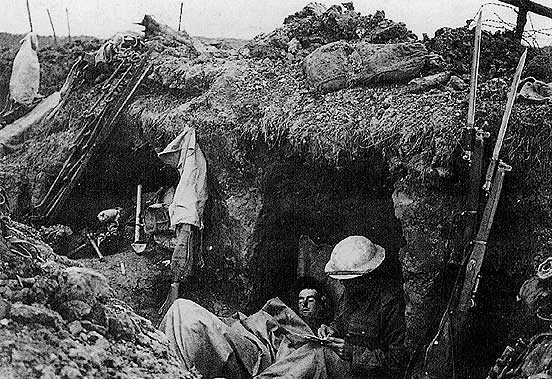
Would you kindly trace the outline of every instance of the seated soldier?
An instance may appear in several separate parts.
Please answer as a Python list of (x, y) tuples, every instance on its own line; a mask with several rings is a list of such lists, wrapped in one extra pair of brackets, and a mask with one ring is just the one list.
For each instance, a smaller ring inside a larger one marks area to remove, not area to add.
[[(324, 324), (318, 329), (318, 336), (326, 340), (322, 352), (318, 349), (311, 349), (311, 357), (318, 365), (316, 372), (324, 372), (329, 378), (402, 378), (404, 374), (406, 351), (404, 343), (406, 329), (404, 315), (404, 296), (401, 288), (396, 286), (380, 267), (385, 258), (385, 251), (382, 247), (371, 242), (368, 238), (361, 236), (350, 236), (338, 243), (333, 250), (330, 259), (325, 268), (325, 272), (332, 278), (340, 280), (346, 289), (340, 302), (337, 315), (329, 326)], [(310, 378), (313, 370), (306, 367), (301, 375), (287, 376), (286, 368), (293, 365), (297, 371), (298, 362), (308, 364), (308, 359), (298, 360), (295, 352), (277, 361), (258, 377), (293, 377)]]

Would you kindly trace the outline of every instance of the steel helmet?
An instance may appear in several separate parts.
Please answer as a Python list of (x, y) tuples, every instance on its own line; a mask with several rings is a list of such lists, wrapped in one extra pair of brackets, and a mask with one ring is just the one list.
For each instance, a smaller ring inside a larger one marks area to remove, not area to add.
[(367, 238), (363, 236), (349, 236), (338, 243), (333, 250), (330, 259), (325, 267), (325, 272), (331, 277), (335, 279), (350, 279), (358, 277), (370, 272), (377, 268), (385, 258), (385, 249), (382, 247), (372, 242)]

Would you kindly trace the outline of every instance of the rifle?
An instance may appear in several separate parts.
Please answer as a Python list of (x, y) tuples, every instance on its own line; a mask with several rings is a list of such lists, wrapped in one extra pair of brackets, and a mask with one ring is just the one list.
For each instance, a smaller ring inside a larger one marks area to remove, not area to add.
[(484, 259), (488, 239), (501, 193), (505, 173), (511, 170), (510, 166), (500, 161), (490, 189), (490, 193), (482, 216), (480, 226), (476, 237), (473, 243), (470, 255), (465, 258), (465, 273), (459, 272), (454, 289), (445, 312), (441, 320), (437, 334), (427, 348), (424, 367), (426, 378), (447, 378), (452, 370), (454, 378), (454, 370), (455, 342), (461, 338), (461, 333), (466, 323), (469, 309), (476, 305), (474, 300), (478, 287), (480, 278), (479, 273)]
[[(485, 133), (479, 128), (475, 129), (475, 110), (481, 37), (482, 13), (480, 13), (475, 30), (474, 45), (470, 85), (467, 124), (463, 129), (464, 151), (463, 159), (467, 160), (470, 167), (470, 179), (467, 200), (467, 210), (461, 215), (466, 216), (465, 226), (462, 241), (462, 258), (466, 255), (465, 250), (472, 239), (477, 226), (480, 192), (480, 187), (483, 157)], [(453, 361), (452, 357), (454, 353), (452, 344), (435, 344), (439, 339), (445, 341), (453, 341), (452, 324), (447, 317), (452, 317), (454, 293), (453, 292), (439, 326), (437, 334), (427, 349), (425, 357), (424, 368), (425, 375), (435, 375), (435, 373), (445, 373), (454, 372), (454, 368), (449, 366)], [(457, 278), (454, 287), (458, 285), (459, 278)], [(451, 256), (450, 261), (454, 261), (456, 257)]]
[[(455, 348), (462, 336), (462, 332), (468, 317), (468, 310), (476, 305), (474, 299), (478, 288), (480, 277), (479, 273), (483, 262), (486, 250), (486, 245), (500, 196), (505, 173), (512, 168), (498, 159), (510, 114), (512, 109), (519, 81), (526, 57), (525, 51), (518, 64), (513, 80), (501, 126), (494, 150), (493, 156), (487, 172), (484, 188), (489, 194), (476, 238), (472, 241), (470, 254), (464, 258), (463, 266), (465, 270), (458, 273), (454, 287), (445, 312), (442, 317), (437, 334), (431, 342), (426, 351), (424, 370), (426, 377), (434, 378), (449, 377), (450, 371), (455, 378)], [(472, 174), (478, 168), (472, 166)], [(477, 178), (473, 176), (474, 182)], [(469, 223), (466, 229), (470, 227)]]
[(467, 124), (463, 131), (466, 137), (465, 142), (466, 146), (463, 158), (468, 161), (470, 168), (469, 190), (467, 200), (467, 209), (462, 213), (466, 217), (463, 236), (461, 245), (463, 249), (461, 254), (465, 255), (465, 249), (473, 238), (477, 226), (479, 205), (480, 201), (480, 186), (483, 163), (484, 145), (484, 139), (488, 137), (489, 133), (480, 128), (475, 128), (475, 109), (477, 90), (478, 75), (480, 51), (482, 19), (482, 11), (479, 15), (475, 31), (474, 50), (472, 61)]

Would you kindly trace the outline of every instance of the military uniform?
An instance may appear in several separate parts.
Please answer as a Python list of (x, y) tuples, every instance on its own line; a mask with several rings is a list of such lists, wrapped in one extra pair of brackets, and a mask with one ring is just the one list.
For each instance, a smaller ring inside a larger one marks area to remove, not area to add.
[(351, 377), (368, 378), (402, 378), (404, 371), (406, 351), (404, 342), (405, 338), (404, 300), (400, 290), (394, 288), (381, 277), (367, 278), (366, 290), (357, 294), (352, 294), (346, 291), (337, 317), (330, 325), (336, 332), (335, 337), (345, 338), (345, 349), (351, 351)]

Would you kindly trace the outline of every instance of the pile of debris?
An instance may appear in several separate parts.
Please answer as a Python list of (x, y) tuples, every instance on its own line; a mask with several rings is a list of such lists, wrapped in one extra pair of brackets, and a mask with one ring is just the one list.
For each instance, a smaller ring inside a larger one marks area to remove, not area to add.
[[(498, 77), (512, 76), (520, 56), (525, 48), (515, 40), (512, 32), (504, 32), (500, 31), (493, 33), (484, 30), (482, 34), (480, 68), (480, 76), (482, 81), (484, 81)], [(474, 33), (473, 29), (470, 24), (465, 26), (457, 28), (441, 28), (436, 31), (434, 38), (426, 38), (424, 42), (427, 48), (442, 57), (446, 64), (446, 68), (459, 76), (469, 75), (471, 68), (471, 59), (473, 47)], [(530, 53), (531, 58), (536, 55), (541, 55), (534, 48)], [(505, 54), (506, 50), (509, 54)]]
[(44, 379), (63, 377), (67, 379), (116, 377), (125, 378), (153, 378), (198, 377), (198, 375), (184, 371), (176, 360), (170, 356), (166, 337), (154, 328), (151, 322), (133, 312), (129, 306), (113, 297), (111, 288), (103, 275), (93, 270), (81, 267), (80, 263), (55, 255), (49, 246), (40, 240), (37, 231), (4, 217), (1, 222), (3, 232), (0, 236), (0, 345), (0, 378), (38, 377)]
[(299, 53), (303, 56), (323, 45), (340, 40), (348, 41), (363, 40), (370, 43), (387, 43), (410, 42), (417, 40), (416, 36), (408, 29), (404, 23), (397, 23), (386, 19), (384, 11), (379, 11), (372, 15), (362, 15), (354, 10), (353, 2), (334, 5), (328, 8), (320, 3), (310, 3), (300, 11), (285, 18), (283, 26), (269, 33), (256, 36), (251, 42), (246, 45), (245, 55), (260, 58), (273, 58), (292, 57)]

